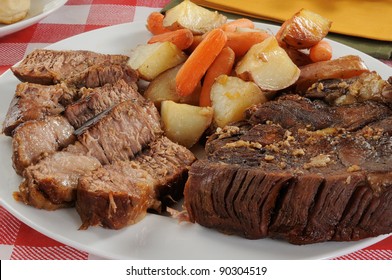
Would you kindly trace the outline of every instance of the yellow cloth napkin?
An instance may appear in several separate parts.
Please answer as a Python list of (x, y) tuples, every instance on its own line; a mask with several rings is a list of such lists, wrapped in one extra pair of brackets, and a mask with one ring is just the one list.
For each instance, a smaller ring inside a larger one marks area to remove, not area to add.
[(387, 41), (392, 41), (392, 0), (280, 0), (192, 0), (194, 3), (217, 10), (239, 14), (278, 22), (282, 22), (290, 17), (302, 8), (308, 9), (332, 20), (331, 32), (372, 39)]

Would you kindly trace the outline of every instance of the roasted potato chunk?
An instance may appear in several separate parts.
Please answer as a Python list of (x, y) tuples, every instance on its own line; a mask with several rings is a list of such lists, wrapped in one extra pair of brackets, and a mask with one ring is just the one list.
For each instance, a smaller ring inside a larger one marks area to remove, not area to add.
[(220, 75), (216, 80), (211, 89), (211, 101), (214, 112), (214, 116), (213, 120), (215, 125), (219, 127), (223, 127), (229, 123), (241, 120), (244, 118), (244, 111), (249, 107), (255, 104), (266, 102), (267, 98), (257, 85), (252, 82), (247, 82), (237, 77), (233, 77), (225, 75)]
[(295, 83), (300, 75), (300, 71), (287, 54), (285, 50), (280, 47), (275, 37), (271, 36), (260, 43), (253, 45), (243, 58), (236, 64), (235, 71), (237, 76), (247, 81), (254, 81), (262, 90), (271, 91), (275, 91), (283, 89)]
[(197, 143), (204, 132), (210, 125), (213, 117), (213, 109), (210, 107), (202, 107), (185, 104), (180, 104), (169, 100), (161, 102), (161, 117), (164, 131), (167, 137), (173, 141), (182, 145), (188, 148), (192, 147), (193, 145)]
[(150, 81), (166, 70), (171, 68), (185, 61), (187, 56), (171, 42), (156, 42), (158, 43), (140, 45), (133, 49), (131, 54), (128, 63), (131, 68), (135, 70), (139, 73), (140, 78), (145, 80)]
[(217, 11), (213, 12), (203, 7), (196, 5), (190, 1), (186, 0), (176, 6), (167, 11), (163, 20), (163, 26), (173, 30), (181, 28), (186, 28), (190, 30), (195, 34), (202, 34), (207, 32), (224, 24), (227, 20), (226, 16), (219, 13)]
[(183, 64), (177, 66), (167, 70), (160, 74), (153, 80), (149, 84), (144, 92), (144, 96), (149, 99), (153, 101), (157, 108), (160, 108), (161, 102), (166, 100), (170, 100), (179, 103), (184, 103), (192, 105), (198, 105), (201, 88), (201, 84), (199, 83), (195, 90), (191, 95), (185, 96), (181, 96), (177, 94), (176, 87), (175, 78), (178, 71)]
[(328, 33), (331, 27), (332, 21), (318, 14), (311, 11), (305, 9), (301, 9), (300, 11), (295, 14), (289, 19), (284, 22), (281, 27), (276, 36), (279, 43), (287, 44), (289, 46), (293, 48), (300, 49), (305, 49), (311, 47), (323, 39)]

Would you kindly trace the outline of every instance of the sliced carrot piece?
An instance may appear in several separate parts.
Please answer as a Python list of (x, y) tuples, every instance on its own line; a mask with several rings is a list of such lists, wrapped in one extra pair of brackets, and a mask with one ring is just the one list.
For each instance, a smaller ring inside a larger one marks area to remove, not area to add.
[(192, 32), (188, 29), (179, 29), (177, 30), (168, 32), (160, 34), (155, 35), (150, 38), (148, 42), (150, 44), (158, 42), (163, 42), (167, 41), (171, 42), (176, 45), (179, 49), (183, 50), (186, 49), (191, 46), (191, 45), (193, 41), (193, 36)]
[(254, 32), (226, 32), (227, 37), (227, 41), (226, 45), (232, 49), (235, 53), (236, 57), (240, 57), (246, 54), (247, 51), (255, 44), (259, 43), (263, 41), (267, 38), (271, 36), (271, 34), (264, 32), (260, 32), (256, 31)]
[(332, 57), (332, 47), (329, 43), (329, 42), (325, 40), (322, 40), (316, 44), (309, 49), (309, 56), (312, 61), (313, 62), (326, 61), (331, 59)]
[(237, 27), (250, 28), (254, 28), (254, 23), (250, 20), (246, 18), (242, 18), (229, 22), (228, 22), (224, 24), (220, 27), (222, 30), (227, 31), (233, 32), (236, 31)]
[(224, 47), (211, 65), (206, 72), (203, 82), (202, 88), (199, 101), (199, 105), (204, 107), (211, 106), (211, 101), (210, 96), (211, 88), (217, 77), (223, 74), (229, 75), (233, 67), (235, 59), (235, 54), (233, 50), (228, 47)]
[(200, 81), (207, 70), (221, 51), (225, 45), (227, 40), (227, 36), (223, 30), (217, 28), (210, 31), (202, 41), (195, 49), (190, 55), (178, 72), (176, 76), (176, 90), (180, 96), (186, 96), (191, 94), (195, 89), (199, 81)]
[(147, 19), (147, 24), (146, 26), (149, 31), (153, 34), (155, 35), (160, 34), (171, 31), (167, 28), (163, 26), (163, 23), (164, 15), (158, 12), (153, 12), (151, 13), (150, 13)]

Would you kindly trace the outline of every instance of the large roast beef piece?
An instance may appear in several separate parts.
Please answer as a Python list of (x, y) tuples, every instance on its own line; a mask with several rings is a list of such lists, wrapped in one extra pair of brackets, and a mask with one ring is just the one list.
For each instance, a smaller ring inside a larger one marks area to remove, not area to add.
[(22, 175), (25, 168), (37, 162), (48, 155), (62, 149), (75, 142), (76, 138), (74, 135), (74, 129), (64, 117), (59, 115), (60, 116), (49, 116), (42, 120), (37, 120), (25, 122), (15, 130), (12, 140), (12, 148), (13, 152), (12, 156), (13, 166), (17, 174)]
[(303, 244), (334, 240), (343, 241), (356, 240), (392, 232), (392, 156), (392, 112), (385, 104), (369, 101), (343, 106), (329, 106), (321, 101), (313, 101), (295, 96), (287, 96), (249, 109), (246, 120), (221, 129), (209, 138), (206, 145), (207, 159), (194, 163), (191, 167), (184, 193), (185, 205), (191, 221), (230, 234), (235, 234), (254, 239), (268, 237), (283, 239), (295, 244)]
[(161, 202), (168, 196), (172, 199), (176, 199), (182, 192), (184, 183), (187, 177), (188, 169), (195, 160), (194, 155), (184, 147), (174, 143), (164, 136), (149, 144), (148, 148), (131, 161), (118, 161), (112, 164), (106, 165), (85, 176), (81, 177), (77, 189), (77, 195), (76, 208), (82, 220), (82, 228), (98, 225), (108, 228), (119, 229), (135, 223), (145, 216), (148, 209), (160, 210)]
[(88, 121), (104, 111), (121, 102), (127, 100), (140, 98), (142, 96), (137, 92), (136, 83), (127, 83), (121, 79), (112, 84), (108, 83), (101, 87), (93, 88), (84, 88), (80, 90), (82, 94), (82, 98), (66, 107), (65, 115), (69, 121), (76, 129), (80, 127)]
[(116, 55), (102, 54), (84, 50), (74, 51), (60, 51), (45, 49), (37, 49), (26, 56), (21, 63), (11, 68), (15, 76), (21, 81), (48, 85), (55, 84), (82, 73), (92, 66), (102, 65), (119, 64), (123, 65), (127, 63), (129, 57), (124, 55)]
[(47, 156), (36, 164), (30, 166), (25, 170), (23, 180), (19, 187), (19, 192), (15, 193), (15, 198), (26, 204), (40, 209), (53, 210), (61, 208), (70, 207), (74, 206), (76, 197), (76, 188), (78, 183), (79, 177), (102, 166), (96, 158), (86, 155), (76, 154), (64, 151), (60, 151)]

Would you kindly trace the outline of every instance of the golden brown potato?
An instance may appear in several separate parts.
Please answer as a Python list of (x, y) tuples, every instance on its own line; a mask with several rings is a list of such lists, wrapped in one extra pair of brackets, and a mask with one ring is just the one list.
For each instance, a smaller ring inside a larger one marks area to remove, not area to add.
[(163, 25), (170, 29), (186, 28), (191, 30), (195, 34), (202, 34), (207, 32), (224, 24), (227, 20), (226, 16), (223, 15), (217, 12), (213, 12), (203, 7), (196, 5), (190, 1), (186, 0), (172, 8), (167, 11), (163, 20)]
[(222, 127), (232, 122), (242, 120), (244, 117), (244, 111), (249, 107), (255, 104), (266, 102), (267, 98), (257, 85), (252, 82), (247, 82), (237, 77), (233, 77), (225, 75), (221, 75), (216, 80), (211, 89), (211, 100), (214, 111), (214, 116), (213, 120), (215, 125)]
[(138, 72), (141, 79), (151, 81), (161, 73), (185, 61), (187, 57), (184, 53), (171, 42), (156, 42), (158, 43), (140, 45), (133, 49), (129, 59), (128, 63), (130, 67)]
[(283, 89), (295, 83), (299, 77), (300, 71), (287, 54), (284, 49), (280, 47), (275, 37), (271, 36), (260, 43), (253, 45), (243, 58), (236, 64), (235, 71), (237, 76), (247, 81), (254, 81), (262, 90), (271, 91), (275, 91)]
[(183, 64), (177, 66), (167, 70), (159, 75), (153, 80), (149, 84), (144, 92), (144, 96), (149, 99), (152, 100), (157, 107), (160, 108), (161, 102), (165, 100), (169, 100), (173, 101), (177, 103), (184, 103), (192, 105), (198, 105), (201, 88), (201, 84), (199, 83), (194, 93), (190, 95), (186, 96), (181, 96), (177, 94), (176, 87), (175, 78), (177, 73), (179, 69)]
[(330, 29), (332, 23), (329, 19), (325, 18), (318, 14), (311, 11), (305, 9), (301, 9), (300, 11), (295, 14), (289, 19), (284, 22), (276, 35), (277, 39), (280, 44), (286, 44), (291, 47), (298, 49), (304, 49), (309, 48), (317, 43), (323, 39), (328, 33)]
[(306, 65), (301, 68), (301, 73), (299, 78), (296, 84), (296, 89), (301, 92), (306, 90), (315, 82), (319, 80), (326, 79), (341, 78), (343, 79), (353, 77), (369, 71), (367, 67), (361, 59), (360, 57), (351, 55), (346, 56), (331, 60), (318, 62)]
[(161, 103), (161, 116), (163, 129), (167, 137), (173, 141), (182, 145), (188, 148), (192, 147), (193, 145), (197, 143), (204, 132), (211, 124), (213, 115), (213, 109), (210, 107), (202, 107), (185, 104), (176, 103), (172, 101), (166, 100)]

